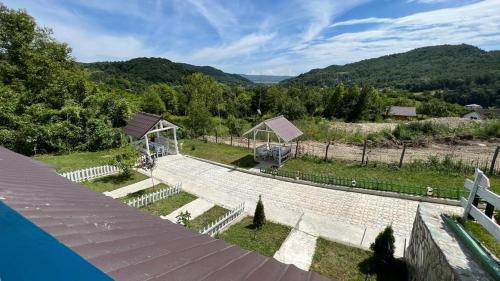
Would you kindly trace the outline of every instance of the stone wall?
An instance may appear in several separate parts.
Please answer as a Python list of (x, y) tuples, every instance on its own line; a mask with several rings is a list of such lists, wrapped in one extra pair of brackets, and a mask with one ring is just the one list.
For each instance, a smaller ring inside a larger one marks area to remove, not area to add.
[(486, 272), (474, 261), (470, 252), (456, 240), (452, 232), (446, 226), (440, 215), (441, 211), (430, 204), (422, 202), (419, 206), (414, 223), (410, 242), (405, 256), (407, 263), (409, 276), (409, 280), (414, 281), (475, 280), (491, 280)]

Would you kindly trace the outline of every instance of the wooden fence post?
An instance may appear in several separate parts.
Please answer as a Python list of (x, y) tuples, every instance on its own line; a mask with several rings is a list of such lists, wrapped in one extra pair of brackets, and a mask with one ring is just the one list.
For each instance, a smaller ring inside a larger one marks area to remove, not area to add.
[(250, 149), (250, 139), (251, 138), (247, 137), (247, 148)]
[(402, 154), (401, 155), (399, 164), (399, 168), (402, 168), (404, 159), (404, 157), (406, 149), (406, 143), (404, 143), (403, 146)]
[(230, 144), (232, 147), (233, 143), (233, 136), (234, 135), (230, 134)]
[[(500, 148), (500, 146), (497, 146), (495, 150), (494, 155), (490, 166), (489, 173), (490, 178), (494, 173), (494, 169)], [(495, 210), (495, 206), (487, 202), (485, 211), (485, 215), (489, 217), (490, 218), (492, 218)]]
[(489, 174), (490, 178), (493, 175), (494, 171), (494, 167), (496, 163), (496, 161), (500, 148), (500, 146), (497, 146), (495, 151), (494, 154), (490, 167)]
[(325, 159), (323, 160), (327, 161), (328, 159), (328, 154), (329, 148), (331, 144), (331, 143), (330, 139), (327, 144), (325, 154)]
[(365, 140), (364, 143), (362, 155), (361, 164), (362, 166), (364, 163), (364, 161), (366, 152), (367, 144), (367, 140)]
[(295, 158), (296, 159), (298, 154), (299, 144), (299, 140), (297, 140), (296, 143)]

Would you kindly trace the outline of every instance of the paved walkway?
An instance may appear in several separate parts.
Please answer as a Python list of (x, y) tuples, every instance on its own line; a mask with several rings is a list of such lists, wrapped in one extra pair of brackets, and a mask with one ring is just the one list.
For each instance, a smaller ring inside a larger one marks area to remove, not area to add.
[[(103, 193), (104, 194), (111, 197), (115, 199), (123, 197), (129, 194), (149, 188), (153, 186), (153, 182), (150, 178), (145, 180), (144, 180), (127, 186)], [(155, 179), (155, 184), (158, 184), (161, 183), (156, 180)]]
[(316, 246), (316, 242), (318, 237), (305, 232), (300, 229), (300, 224), (304, 224), (301, 218), (298, 224), (290, 233), (277, 252), (275, 253), (274, 258), (277, 260), (287, 264), (294, 264), (299, 268), (308, 271), (311, 265)]
[[(154, 176), (168, 183), (182, 182), (184, 190), (228, 208), (235, 207), (243, 201), (246, 205), (247, 212), (251, 215), (259, 195), (262, 195), (267, 217), (271, 220), (294, 227), (301, 216), (305, 224), (299, 228), (304, 232), (316, 236), (321, 236), (331, 240), (353, 245), (367, 249), (378, 233), (388, 225), (392, 225), (396, 238), (396, 254), (402, 257), (404, 250), (404, 245), (408, 245), (414, 219), (419, 202), (415, 201), (321, 188), (308, 185), (293, 183), (249, 174), (180, 155), (173, 155), (159, 158), (157, 167), (154, 171)], [(460, 208), (442, 205), (435, 205), (447, 212), (459, 212)]]
[(215, 206), (215, 204), (204, 199), (199, 198), (181, 207), (169, 214), (165, 216), (161, 216), (161, 218), (170, 220), (176, 224), (177, 220), (176, 216), (180, 214), (181, 212), (188, 211), (191, 215), (191, 219), (195, 219), (197, 217), (201, 215), (210, 209)]

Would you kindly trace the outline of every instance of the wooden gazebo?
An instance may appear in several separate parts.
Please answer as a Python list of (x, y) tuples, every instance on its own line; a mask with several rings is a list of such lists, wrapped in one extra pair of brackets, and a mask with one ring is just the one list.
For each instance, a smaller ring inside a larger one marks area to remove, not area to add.
[[(257, 161), (266, 162), (270, 162), (279, 166), (291, 157), (291, 142), (302, 135), (303, 133), (282, 115), (274, 118), (265, 120), (244, 133), (244, 136), (253, 132), (253, 137), (254, 159)], [(257, 133), (263, 133), (267, 134), (267, 142), (259, 146), (256, 145)], [(271, 134), (275, 135), (278, 143), (271, 143)]]
[[(131, 143), (136, 144), (143, 144), (144, 148), (143, 152), (148, 156), (163, 156), (167, 154), (178, 154), (178, 148), (176, 132), (179, 127), (163, 119), (163, 117), (158, 115), (142, 112), (138, 112), (128, 123), (124, 128), (124, 133), (128, 136)], [(160, 133), (169, 130), (173, 130), (173, 139), (167, 138), (161, 135)]]

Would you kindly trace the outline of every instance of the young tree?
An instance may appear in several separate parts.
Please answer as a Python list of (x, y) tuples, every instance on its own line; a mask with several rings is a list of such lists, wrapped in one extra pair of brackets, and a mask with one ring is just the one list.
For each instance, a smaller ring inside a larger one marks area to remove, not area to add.
[(393, 230), (391, 226), (387, 226), (383, 232), (379, 233), (375, 240), (375, 242), (371, 244), (370, 248), (374, 253), (374, 257), (375, 265), (377, 270), (381, 270), (387, 266), (394, 262), (395, 240), (393, 233)]
[(121, 170), (124, 175), (130, 175), (131, 170), (137, 162), (139, 158), (139, 150), (135, 147), (129, 144), (125, 144), (120, 148), (118, 150), (111, 161), (110, 160), (110, 165), (113, 165), (117, 167)]
[(261, 199), (261, 195), (259, 195), (259, 199), (257, 204), (256, 207), (253, 220), (253, 227), (260, 230), (265, 223), (266, 223), (266, 219), (265, 215), (264, 206)]
[(230, 115), (227, 119), (226, 123), (229, 130), (230, 136), (230, 143), (232, 146), (233, 136), (239, 136), (241, 133), (243, 129), (243, 125), (241, 121), (232, 115)]

